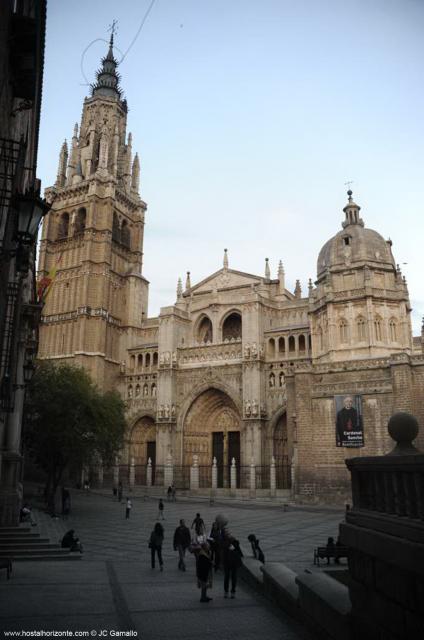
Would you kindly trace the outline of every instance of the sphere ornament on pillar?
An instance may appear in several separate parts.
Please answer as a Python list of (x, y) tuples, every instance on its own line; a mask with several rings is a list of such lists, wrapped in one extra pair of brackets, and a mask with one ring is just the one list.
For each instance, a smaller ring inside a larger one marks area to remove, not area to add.
[(388, 426), (388, 431), (392, 439), (397, 443), (393, 450), (386, 455), (413, 455), (422, 453), (411, 443), (417, 437), (419, 430), (419, 425), (417, 420), (412, 414), (405, 412), (397, 412), (389, 419)]

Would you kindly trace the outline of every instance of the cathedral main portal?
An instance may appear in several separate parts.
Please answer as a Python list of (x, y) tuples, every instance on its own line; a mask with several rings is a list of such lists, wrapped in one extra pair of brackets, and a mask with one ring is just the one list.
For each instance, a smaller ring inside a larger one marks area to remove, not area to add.
[(218, 487), (229, 487), (231, 460), (235, 457), (238, 477), (240, 466), (240, 416), (236, 407), (230, 397), (221, 390), (212, 388), (203, 392), (195, 399), (188, 412), (185, 420), (183, 434), (183, 454), (184, 466), (188, 467), (192, 464), (194, 455), (198, 456), (201, 485), (203, 476), (206, 484), (211, 469), (213, 458), (217, 459), (218, 477)]

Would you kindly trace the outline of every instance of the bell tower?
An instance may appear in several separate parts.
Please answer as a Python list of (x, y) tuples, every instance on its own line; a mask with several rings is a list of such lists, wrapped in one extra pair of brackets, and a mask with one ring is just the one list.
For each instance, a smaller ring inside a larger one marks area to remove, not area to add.
[(40, 330), (39, 358), (68, 361), (84, 366), (102, 390), (115, 387), (121, 364), (126, 358), (127, 334), (141, 327), (142, 319), (147, 317), (148, 283), (142, 274), (143, 240), (146, 205), (139, 196), (140, 166), (138, 155), (132, 156), (132, 134), (127, 132), (127, 105), (119, 85), (118, 63), (114, 57), (112, 33), (107, 54), (102, 60), (89, 96), (84, 101), (80, 128), (76, 123), (69, 149), (66, 140), (61, 147), (56, 183), (46, 190), (46, 197), (53, 205), (44, 220), (40, 250), (39, 278), (51, 279), (51, 285), (46, 295)]

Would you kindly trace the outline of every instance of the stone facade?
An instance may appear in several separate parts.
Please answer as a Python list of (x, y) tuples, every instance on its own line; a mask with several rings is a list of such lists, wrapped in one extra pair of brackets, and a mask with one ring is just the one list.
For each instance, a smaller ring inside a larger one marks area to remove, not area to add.
[[(234, 456), (239, 470), (238, 482), (244, 485), (242, 469), (253, 463), (261, 469), (264, 488), (272, 457), (276, 460), (278, 487), (291, 489), (293, 496), (303, 500), (347, 499), (350, 489), (344, 459), (352, 454), (383, 454), (389, 445), (383, 427), (394, 410), (405, 409), (421, 417), (420, 396), (424, 387), (424, 359), (419, 338), (413, 343), (407, 285), (395, 263), (389, 241), (365, 227), (350, 191), (342, 228), (319, 252), (316, 283), (310, 283), (305, 297), (298, 281), (293, 294), (285, 288), (285, 273), (280, 261), (277, 277), (272, 279), (267, 259), (263, 275), (253, 275), (230, 268), (226, 249), (221, 269), (197, 284), (178, 282), (176, 304), (162, 308), (158, 317), (148, 318), (148, 283), (142, 274), (143, 232), (146, 204), (139, 198), (139, 165), (137, 155), (132, 163), (131, 136), (126, 136), (127, 110), (119, 89), (111, 46), (89, 99), (85, 99), (80, 129), (76, 125), (69, 155), (65, 143), (61, 149), (57, 182), (47, 193), (53, 207), (44, 224), (40, 252), (40, 275), (58, 270), (43, 312), (39, 357), (74, 362), (87, 368), (101, 389), (117, 388), (126, 400), (129, 429), (122, 463), (145, 467), (149, 456), (157, 467), (163, 466), (169, 453), (178, 467), (186, 468), (197, 454), (200, 466), (209, 467), (216, 456), (220, 469), (219, 484), (228, 487), (229, 464)], [(360, 449), (335, 446), (335, 396), (361, 396), (365, 446)]]

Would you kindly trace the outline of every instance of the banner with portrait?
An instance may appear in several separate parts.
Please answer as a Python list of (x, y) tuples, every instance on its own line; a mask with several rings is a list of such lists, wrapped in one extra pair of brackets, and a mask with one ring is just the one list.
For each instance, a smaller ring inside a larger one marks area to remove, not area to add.
[(361, 396), (352, 394), (334, 396), (336, 417), (336, 445), (339, 447), (364, 447), (364, 441), (362, 407), (362, 401)]

